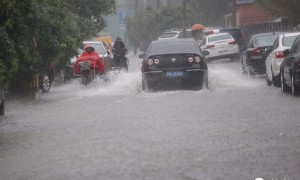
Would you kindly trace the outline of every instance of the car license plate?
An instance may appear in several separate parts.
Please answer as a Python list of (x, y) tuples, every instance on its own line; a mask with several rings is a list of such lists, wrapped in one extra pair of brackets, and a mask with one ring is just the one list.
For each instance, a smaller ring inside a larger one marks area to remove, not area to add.
[(168, 77), (182, 77), (183, 76), (183, 72), (179, 71), (175, 71), (177, 72), (167, 72), (166, 75)]

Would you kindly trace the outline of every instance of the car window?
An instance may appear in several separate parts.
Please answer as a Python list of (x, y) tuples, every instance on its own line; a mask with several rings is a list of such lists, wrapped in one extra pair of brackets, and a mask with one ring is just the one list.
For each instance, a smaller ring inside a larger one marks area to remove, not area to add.
[[(186, 31), (186, 37), (184, 38), (193, 38), (192, 33), (192, 31)], [(183, 32), (180, 32), (178, 38), (183, 38)]]
[(178, 53), (188, 53), (199, 52), (198, 45), (196, 45), (196, 43), (192, 41), (174, 42), (173, 41), (171, 42), (153, 43), (151, 47), (151, 54), (161, 54)]
[(253, 43), (254, 47), (268, 46), (272, 46), (274, 43), (277, 37), (277, 35), (268, 35), (264, 36), (258, 36), (254, 39)]
[(299, 35), (295, 40), (290, 50), (291, 53), (293, 53), (297, 52), (298, 45), (299, 43), (299, 38), (300, 40), (299, 36), (300, 37)]
[(287, 47), (291, 47), (295, 40), (297, 36), (289, 36), (291, 37), (287, 37), (283, 38), (283, 45)]
[(232, 39), (232, 36), (229, 34), (221, 34), (223, 35), (209, 36), (208, 38), (208, 42), (212, 42), (225, 40)]
[(300, 53), (300, 41), (298, 41), (296, 48), (295, 54), (296, 53)]

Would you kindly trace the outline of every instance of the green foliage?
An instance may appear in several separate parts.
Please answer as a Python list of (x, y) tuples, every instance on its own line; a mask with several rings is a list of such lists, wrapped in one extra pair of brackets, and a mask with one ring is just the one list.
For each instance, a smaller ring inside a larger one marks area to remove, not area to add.
[[(180, 29), (182, 26), (182, 9), (178, 7), (172, 8), (166, 7), (155, 9), (156, 10), (149, 9), (144, 12), (140, 12), (132, 18), (128, 20), (127, 26), (127, 30), (129, 39), (133, 45), (137, 47), (142, 42), (148, 44), (153, 40), (158, 38), (159, 35), (164, 31), (168, 29), (172, 29), (176, 28)], [(188, 24), (193, 23), (189, 20), (193, 19), (188, 15)]]
[(76, 54), (77, 49), (83, 40), (93, 37), (103, 29), (105, 22), (102, 16), (114, 13), (115, 9), (115, 0), (24, 0), (20, 1), (2, 0), (0, 3), (0, 43), (1, 47), (7, 47), (0, 50), (0, 85), (7, 85), (9, 78), (13, 75), (19, 78), (30, 79), (33, 74), (43, 71), (49, 63), (63, 66), (70, 58)]

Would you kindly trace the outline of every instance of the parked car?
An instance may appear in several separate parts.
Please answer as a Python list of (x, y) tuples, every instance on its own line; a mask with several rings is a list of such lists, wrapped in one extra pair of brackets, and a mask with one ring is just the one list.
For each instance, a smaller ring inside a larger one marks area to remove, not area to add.
[[(195, 40), (191, 38), (185, 39), (159, 40), (151, 43), (146, 54), (142, 54), (138, 57), (143, 58), (142, 67), (142, 86), (144, 91), (147, 92), (154, 90), (162, 85), (171, 85), (173, 84), (178, 85), (182, 85), (198, 89), (202, 89), (203, 84), (207, 87), (208, 80), (207, 73), (207, 66), (204, 55), (200, 48)], [(207, 51), (204, 53), (208, 53)]]
[[(103, 58), (106, 69), (108, 70), (112, 67), (110, 66), (114, 66), (114, 61), (112, 61), (112, 57), (108, 47), (104, 42), (94, 41), (84, 41), (83, 44), (84, 47), (87, 44), (91, 45), (99, 55), (99, 56)], [(75, 64), (77, 57), (85, 50), (81, 49), (78, 49), (78, 55), (70, 59), (70, 61), (65, 68), (65, 74), (64, 76), (65, 80), (69, 80), (75, 77), (78, 77), (78, 75), (75, 75), (74, 70), (74, 62)]]
[(0, 88), (0, 116), (3, 116), (5, 113), (5, 98), (4, 93), (5, 93), (3, 88)]
[(291, 89), (292, 93), (292, 95), (299, 95), (300, 91), (300, 34), (295, 40), (291, 48), (284, 51), (284, 54), (286, 57), (282, 62), (280, 66), (281, 82), (281, 90), (282, 92), (286, 92)]
[[(183, 38), (183, 34), (182, 30), (169, 30), (171, 31), (167, 31), (162, 34), (158, 39), (159, 40), (174, 39)], [(188, 29), (186, 32), (186, 38), (192, 38), (192, 33), (191, 29)]]
[(228, 33), (220, 33), (218, 34), (213, 34), (206, 36), (200, 45), (202, 50), (205, 50), (209, 52), (209, 55), (206, 56), (207, 61), (208, 60), (225, 59), (223, 58), (238, 59), (239, 57), (239, 48), (237, 43), (233, 37)]
[(300, 33), (286, 33), (278, 36), (273, 45), (269, 50), (269, 52), (271, 52), (267, 58), (265, 63), (266, 65), (266, 81), (267, 85), (271, 86), (272, 84), (276, 87), (280, 87), (281, 86), (280, 79), (281, 79), (280, 74), (280, 66), (285, 56), (283, 52), (287, 49), (290, 49), (293, 43), (296, 38)]
[(243, 74), (252, 76), (257, 75), (261, 75), (266, 73), (266, 68), (265, 61), (268, 56), (267, 49), (273, 46), (274, 43), (277, 37), (283, 33), (277, 32), (273, 32), (271, 33), (266, 33), (256, 34), (252, 36), (247, 46), (242, 48), (241, 61)]
[(239, 27), (234, 27), (236, 28), (223, 28), (219, 30), (221, 32), (219, 33), (224, 33), (226, 32), (230, 34), (236, 41), (240, 48), (244, 46), (245, 46), (245, 40), (244, 35), (242, 31)]
[(43, 93), (47, 93), (49, 92), (51, 87), (54, 80), (54, 68), (52, 64), (47, 65), (44, 69), (43, 67), (42, 71), (39, 75), (39, 88), (42, 92)]

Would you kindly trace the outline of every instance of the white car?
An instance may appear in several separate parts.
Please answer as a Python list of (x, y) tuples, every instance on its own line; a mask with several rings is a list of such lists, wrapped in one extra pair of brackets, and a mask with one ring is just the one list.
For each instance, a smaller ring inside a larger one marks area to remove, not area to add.
[(221, 33), (217, 34), (213, 34), (206, 36), (200, 45), (200, 46), (203, 51), (205, 50), (209, 52), (209, 55), (206, 56), (206, 59), (209, 60), (222, 59), (229, 58), (233, 60), (238, 59), (240, 54), (238, 45), (234, 38), (228, 33)]
[(268, 50), (270, 53), (265, 62), (266, 66), (266, 81), (267, 85), (271, 86), (272, 84), (276, 87), (280, 87), (281, 80), (280, 79), (280, 66), (282, 62), (285, 57), (283, 51), (287, 49), (290, 49), (294, 41), (299, 34), (300, 36), (300, 32), (296, 33), (285, 33), (281, 35), (279, 35), (277, 39), (275, 41), (272, 48)]

